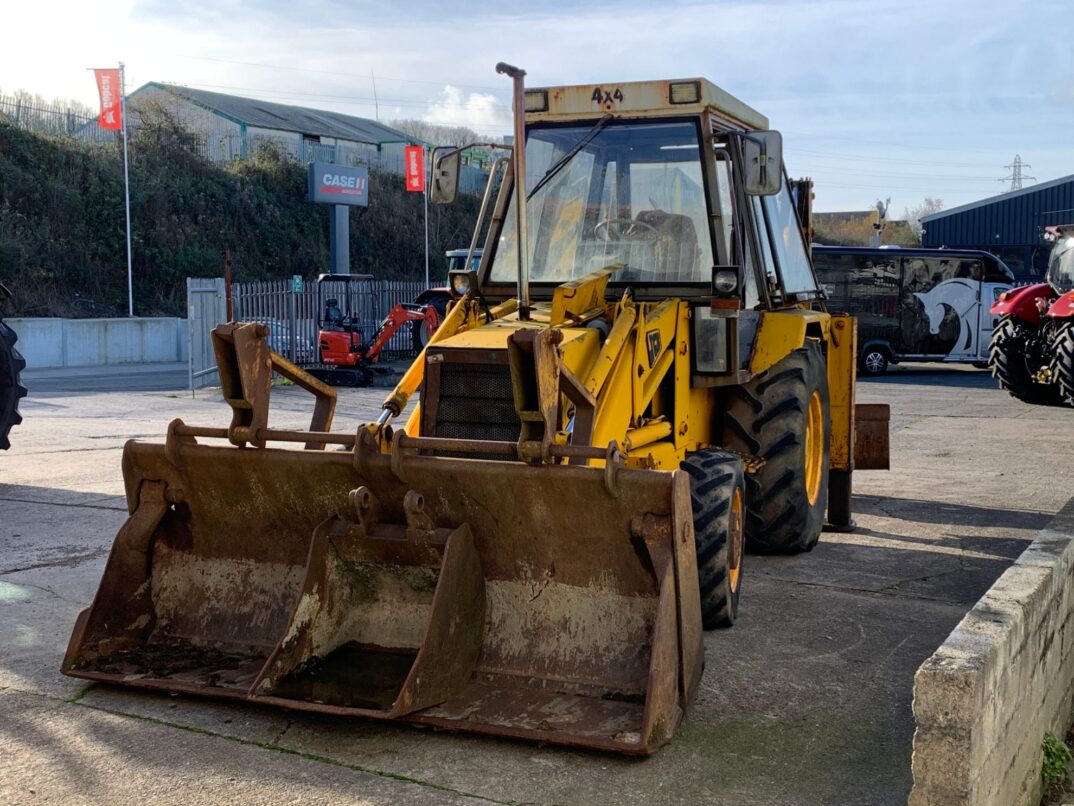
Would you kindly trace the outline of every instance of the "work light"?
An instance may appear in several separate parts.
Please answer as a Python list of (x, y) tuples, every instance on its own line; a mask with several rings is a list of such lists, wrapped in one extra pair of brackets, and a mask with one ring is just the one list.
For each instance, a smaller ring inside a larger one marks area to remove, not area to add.
[(449, 271), (449, 280), (452, 296), (460, 298), (477, 287), (477, 272), (472, 270), (464, 269)]
[(700, 100), (700, 84), (696, 81), (691, 81), (687, 82), (674, 82), (669, 85), (669, 100), (671, 104), (687, 104), (698, 103)]

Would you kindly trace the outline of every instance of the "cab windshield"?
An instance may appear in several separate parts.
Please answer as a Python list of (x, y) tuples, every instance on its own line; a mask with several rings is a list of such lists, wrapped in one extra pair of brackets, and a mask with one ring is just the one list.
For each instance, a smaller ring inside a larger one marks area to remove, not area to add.
[(1064, 231), (1054, 246), (1050, 256), (1047, 280), (1057, 292), (1064, 293), (1074, 290), (1074, 232)]
[[(531, 282), (558, 284), (617, 263), (625, 266), (612, 276), (612, 282), (679, 283), (708, 282), (713, 263), (697, 124), (692, 122), (608, 124), (530, 198), (527, 208)], [(531, 129), (526, 144), (527, 192), (534, 188), (557, 161), (592, 131), (591, 125)], [(491, 269), (490, 282), (514, 282), (517, 276), (517, 230), (512, 198)]]

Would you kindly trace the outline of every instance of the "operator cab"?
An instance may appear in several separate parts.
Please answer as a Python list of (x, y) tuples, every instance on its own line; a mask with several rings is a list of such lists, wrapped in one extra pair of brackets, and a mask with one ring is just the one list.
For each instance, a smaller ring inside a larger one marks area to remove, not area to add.
[(1074, 290), (1074, 224), (1053, 228), (1055, 243), (1050, 254), (1046, 280), (1058, 294), (1062, 295)]
[[(609, 287), (632, 288), (639, 300), (659, 300), (671, 295), (700, 300), (716, 296), (735, 296), (746, 310), (784, 308), (822, 298), (782, 163), (780, 134), (769, 131), (767, 118), (703, 79), (627, 84), (599, 89), (580, 87), (527, 89), (525, 170), (529, 292), (534, 301), (548, 301), (557, 287), (604, 268), (611, 271)], [(517, 216), (509, 177), (502, 185), (494, 217), (504, 223), (486, 241), (478, 279), (484, 296), (497, 301), (515, 297), (518, 271)], [(654, 88), (661, 87), (663, 104), (654, 104)]]

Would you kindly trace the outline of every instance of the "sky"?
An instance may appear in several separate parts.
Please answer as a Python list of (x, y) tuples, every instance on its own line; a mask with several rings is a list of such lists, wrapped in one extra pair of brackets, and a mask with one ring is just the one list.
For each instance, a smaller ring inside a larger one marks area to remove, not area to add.
[(815, 179), (817, 211), (863, 210), (890, 196), (892, 219), (931, 196), (949, 208), (1000, 193), (1016, 152), (1030, 167), (1024, 172), (1042, 182), (1074, 173), (1074, 55), (1069, 0), (874, 0), (739, 0), (708, 3), (648, 0), (463, 3), (456, 0), (297, 2), (278, 0), (58, 0), (42, 6), (20, 0), (0, 0), (0, 91), (22, 90), (97, 104), (90, 68), (126, 63), (128, 90), (153, 80), (390, 120), (406, 117), (469, 127), (488, 135), (509, 134), (510, 82), (493, 71), (498, 60), (523, 67), (532, 86), (704, 76), (765, 114), (784, 137), (784, 156), (790, 175)]

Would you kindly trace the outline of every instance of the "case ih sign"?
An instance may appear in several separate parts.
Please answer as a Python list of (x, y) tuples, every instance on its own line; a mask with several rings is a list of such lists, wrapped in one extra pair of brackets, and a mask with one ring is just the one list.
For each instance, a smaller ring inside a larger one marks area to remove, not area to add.
[(351, 167), (326, 163), (312, 163), (309, 167), (309, 200), (318, 203), (358, 206), (368, 206), (368, 173), (366, 167)]

